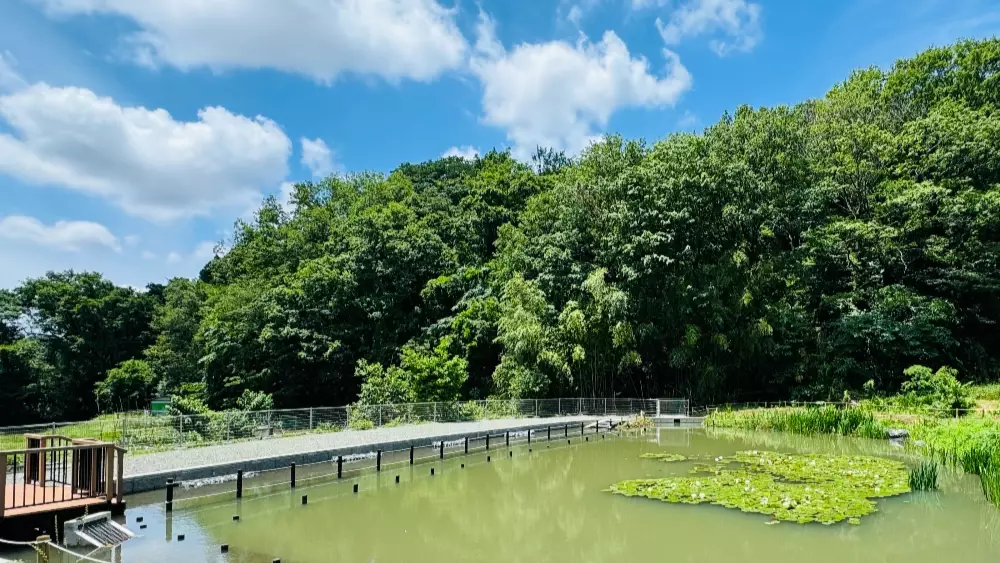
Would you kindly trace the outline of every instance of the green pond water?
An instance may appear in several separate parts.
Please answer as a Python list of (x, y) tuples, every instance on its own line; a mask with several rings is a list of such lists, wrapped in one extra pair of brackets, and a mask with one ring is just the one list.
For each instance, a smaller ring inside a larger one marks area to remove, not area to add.
[[(977, 477), (944, 471), (939, 478), (940, 492), (910, 494), (877, 500), (878, 512), (862, 518), (860, 525), (766, 524), (771, 518), (716, 506), (672, 504), (641, 498), (627, 498), (604, 491), (613, 483), (628, 479), (686, 475), (695, 462), (667, 462), (639, 458), (643, 453), (675, 453), (690, 457), (731, 455), (740, 450), (761, 449), (790, 453), (828, 453), (892, 457), (913, 465), (918, 459), (883, 442), (827, 437), (811, 438), (774, 434), (752, 434), (706, 429), (660, 428), (633, 437), (591, 436), (588, 443), (573, 435), (571, 446), (561, 435), (551, 441), (512, 445), (513, 458), (503, 446), (490, 450), (491, 463), (482, 451), (409, 466), (404, 457), (386, 457), (382, 473), (364, 472), (340, 480), (308, 477), (329, 473), (334, 466), (299, 468), (299, 486), (291, 492), (286, 484), (252, 492), (248, 489), (288, 479), (285, 471), (246, 480), (247, 496), (239, 503), (227, 496), (178, 502), (171, 518), (163, 512), (163, 491), (130, 497), (126, 521), (140, 535), (114, 552), (103, 550), (91, 554), (99, 560), (137, 563), (221, 561), (302, 563), (311, 562), (621, 562), (636, 561), (811, 563), (887, 563), (1000, 562), (1000, 510), (984, 501)], [(177, 499), (233, 490), (233, 483), (178, 491)], [(221, 555), (219, 544), (229, 544), (230, 553)], [(21, 554), (25, 561), (34, 561), (34, 554)], [(308, 505), (301, 505), (301, 495), (308, 495)], [(147, 529), (137, 529), (140, 516)]]

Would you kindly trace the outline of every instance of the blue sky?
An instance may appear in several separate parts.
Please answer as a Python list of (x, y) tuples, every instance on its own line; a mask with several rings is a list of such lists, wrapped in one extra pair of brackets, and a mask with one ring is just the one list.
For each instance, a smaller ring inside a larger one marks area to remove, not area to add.
[(283, 185), (333, 172), (369, 170), (389, 171), (400, 163), (505, 147), (523, 156), (538, 143), (576, 153), (592, 139), (608, 131), (654, 140), (678, 130), (698, 130), (741, 104), (776, 105), (819, 96), (857, 67), (890, 65), (895, 59), (965, 37), (989, 37), (1000, 31), (1000, 6), (993, 0), (480, 0), (0, 0), (0, 288), (54, 269), (98, 270), (117, 283), (139, 287), (175, 276), (194, 276), (238, 217), (247, 217), (266, 194), (281, 194)]

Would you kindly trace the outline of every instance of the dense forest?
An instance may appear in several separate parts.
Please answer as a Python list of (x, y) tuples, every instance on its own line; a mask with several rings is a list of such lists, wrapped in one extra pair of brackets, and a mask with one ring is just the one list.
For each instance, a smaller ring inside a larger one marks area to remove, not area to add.
[(473, 160), (450, 158), (401, 166), (388, 175), (368, 172), (297, 184), (291, 206), (267, 199), (250, 222), (238, 222), (224, 252), (204, 266), (198, 279), (174, 279), (139, 292), (116, 286), (96, 273), (54, 272), (0, 293), (0, 424), (87, 418), (99, 412), (143, 407), (158, 393), (214, 409), (233, 408), (246, 390), (272, 395), (275, 407), (499, 397), (610, 396), (684, 396), (696, 401), (838, 398), (872, 380), (880, 391), (898, 391), (909, 365), (952, 366), (963, 381), (997, 380), (1000, 343), (1000, 38), (931, 49), (890, 69), (859, 70), (821, 99), (771, 108), (741, 107), (698, 134), (673, 134), (653, 144), (611, 136), (573, 158), (541, 148), (529, 164), (495, 151)]

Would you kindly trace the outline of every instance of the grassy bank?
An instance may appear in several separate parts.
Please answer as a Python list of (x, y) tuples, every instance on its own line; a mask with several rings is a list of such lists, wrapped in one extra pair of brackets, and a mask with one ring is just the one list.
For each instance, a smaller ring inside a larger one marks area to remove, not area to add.
[(817, 407), (764, 408), (735, 411), (719, 410), (710, 413), (704, 423), (710, 427), (789, 432), (799, 434), (835, 434), (868, 438), (886, 438), (890, 428), (906, 429), (910, 434), (912, 443), (917, 445), (923, 453), (948, 465), (980, 477), (984, 493), (990, 501), (1000, 506), (1000, 420), (989, 416), (972, 415), (955, 419), (941, 418), (923, 413), (884, 413), (867, 406), (846, 407), (821, 406)]

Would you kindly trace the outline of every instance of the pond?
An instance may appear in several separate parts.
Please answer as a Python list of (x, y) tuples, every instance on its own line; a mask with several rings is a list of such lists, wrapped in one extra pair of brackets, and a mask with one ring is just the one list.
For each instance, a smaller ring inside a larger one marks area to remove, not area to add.
[[(491, 449), (489, 464), (483, 451), (410, 466), (406, 459), (386, 458), (382, 473), (366, 472), (356, 477), (309, 479), (310, 473), (301, 468), (298, 488), (289, 492), (287, 484), (250, 492), (267, 481), (288, 479), (285, 473), (246, 480), (247, 496), (238, 503), (230, 495), (178, 502), (171, 518), (163, 512), (163, 491), (129, 498), (128, 527), (141, 534), (116, 553), (94, 552), (96, 559), (134, 563), (219, 561), (304, 563), (313, 562), (620, 562), (627, 561), (765, 561), (769, 563), (942, 562), (982, 563), (1000, 561), (1000, 510), (985, 501), (977, 477), (942, 471), (939, 491), (876, 499), (878, 511), (861, 519), (860, 525), (783, 523), (768, 526), (771, 517), (710, 505), (671, 504), (643, 498), (629, 498), (605, 492), (614, 483), (629, 479), (689, 475), (693, 461), (670, 462), (639, 458), (644, 453), (682, 454), (688, 458), (726, 456), (749, 449), (793, 453), (829, 453), (889, 457), (913, 464), (917, 459), (884, 442), (832, 437), (809, 438), (779, 434), (745, 433), (695, 428), (658, 428), (633, 437), (590, 436), (590, 441), (556, 439), (519, 445)], [(178, 492), (178, 499), (234, 490), (233, 482)], [(230, 545), (228, 554), (221, 554), (221, 543)], [(138, 530), (140, 516), (147, 528)]]

